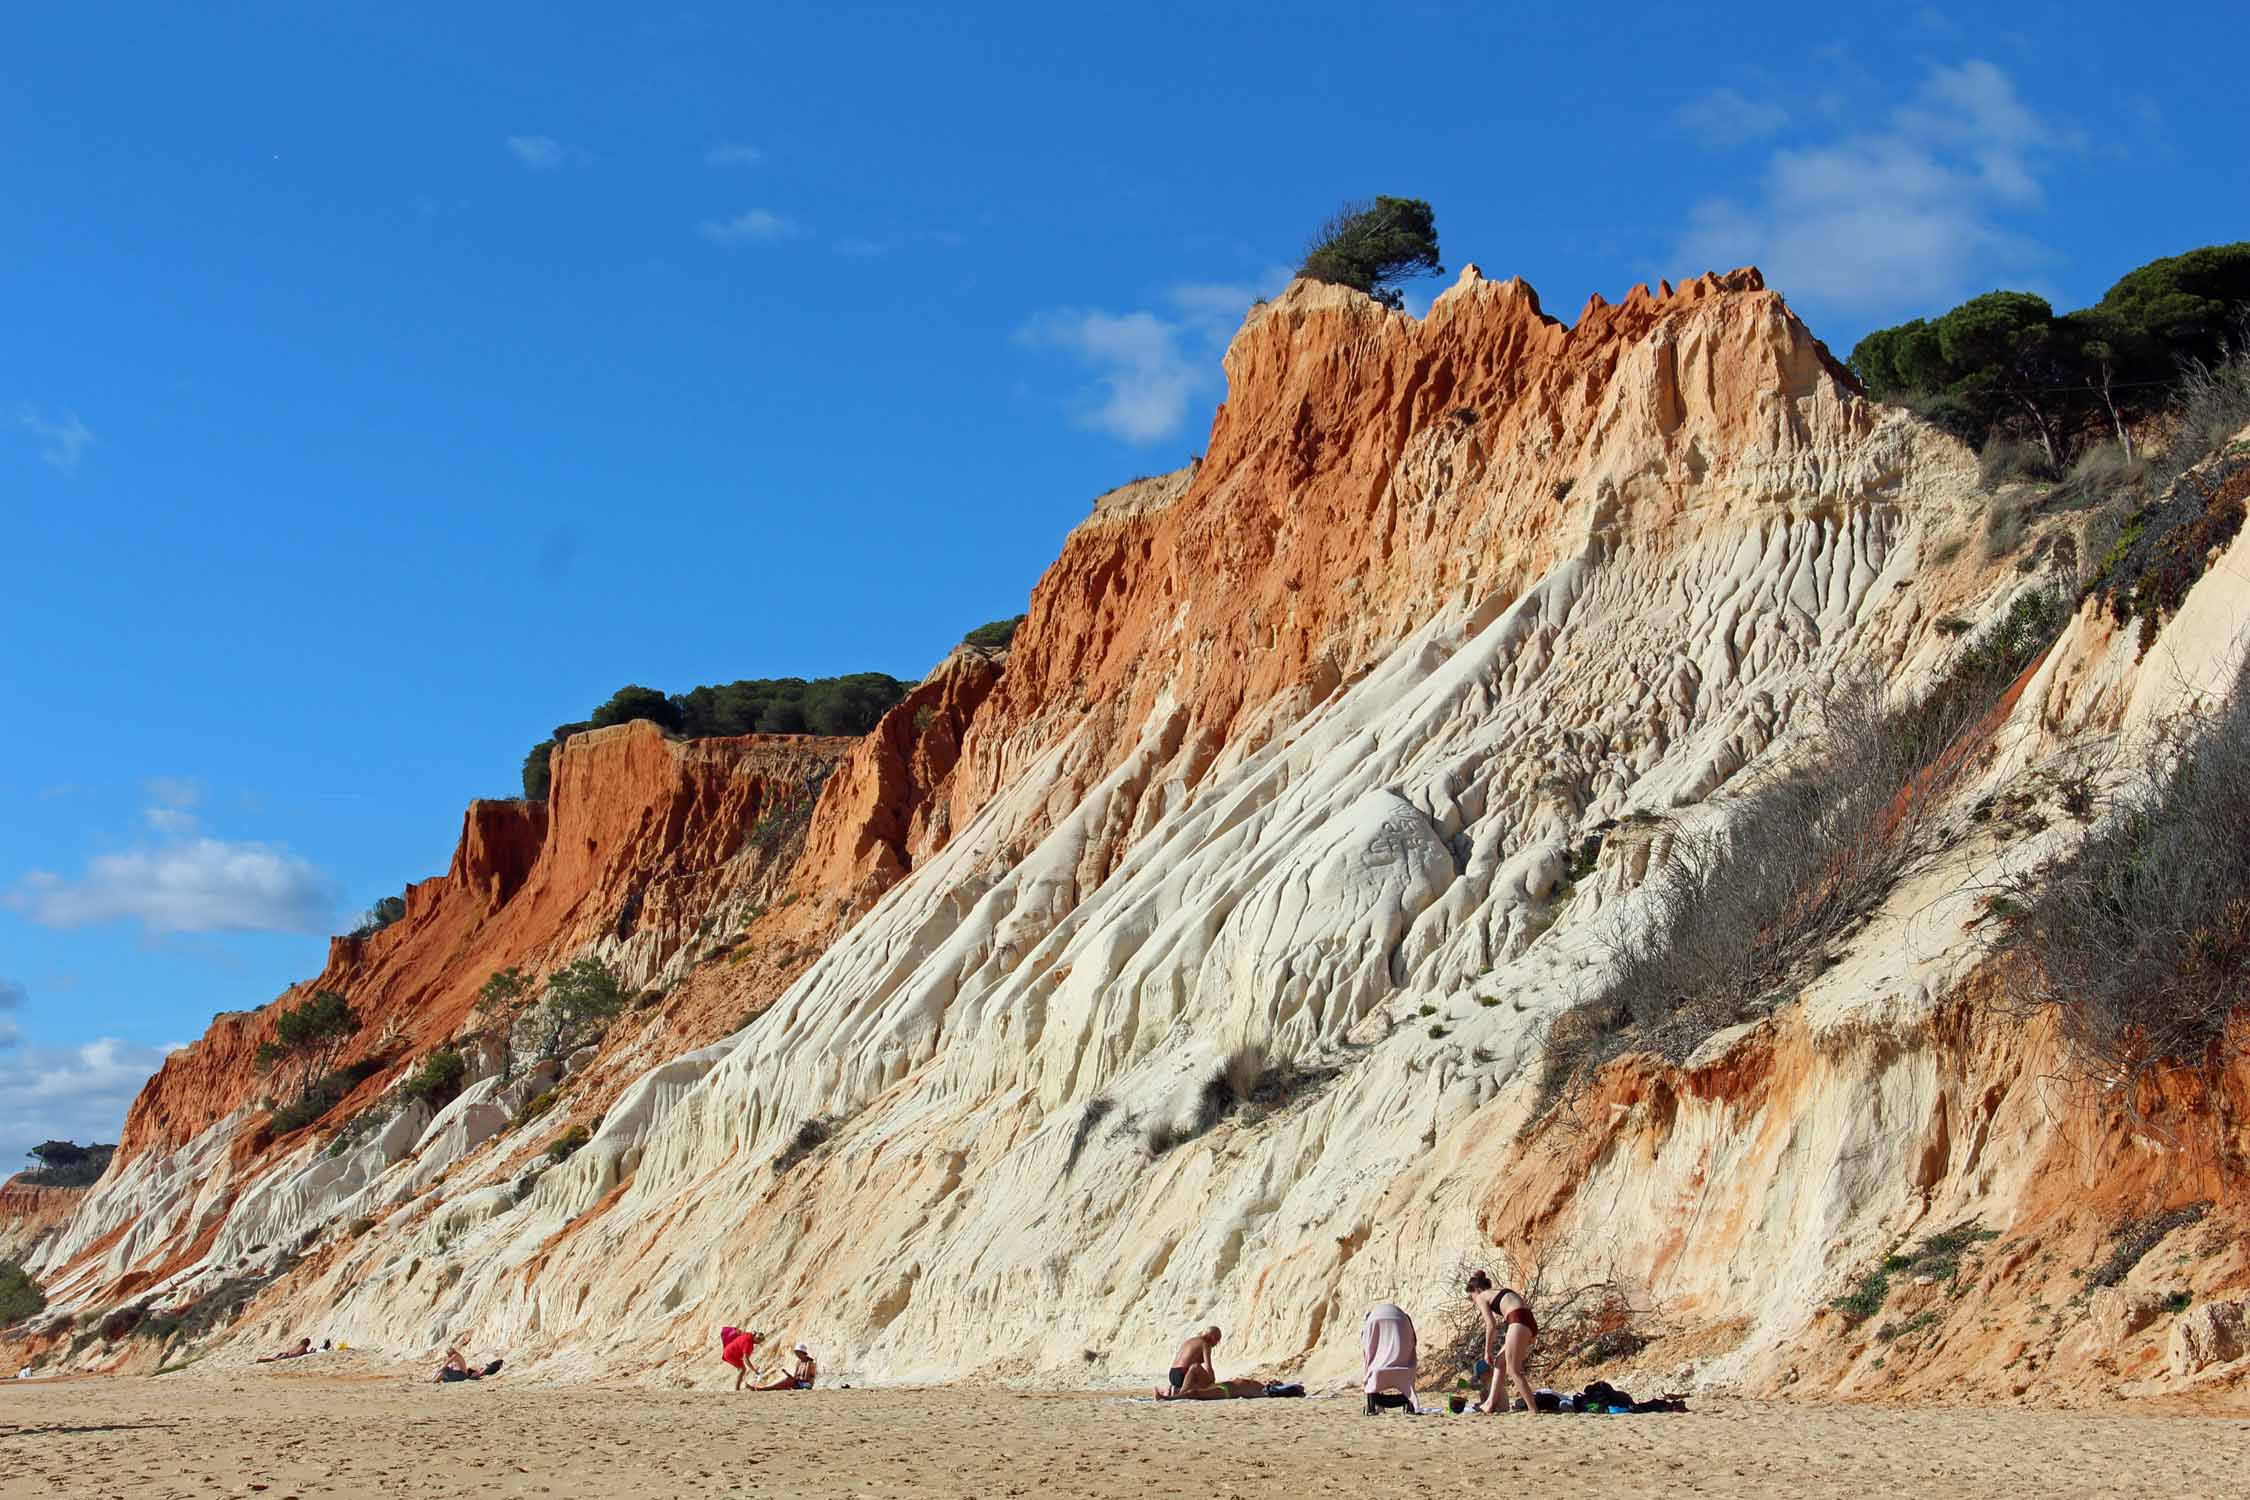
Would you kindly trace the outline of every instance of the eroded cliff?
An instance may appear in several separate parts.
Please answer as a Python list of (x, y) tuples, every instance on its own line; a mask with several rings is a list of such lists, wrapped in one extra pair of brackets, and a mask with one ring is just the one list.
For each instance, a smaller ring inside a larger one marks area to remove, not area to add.
[[(697, 1378), (716, 1322), (796, 1329), (847, 1379), (1137, 1377), (1182, 1321), (1223, 1322), (1235, 1364), (1328, 1377), (1354, 1359), (1338, 1330), (1383, 1296), (1439, 1316), (1462, 1260), (1634, 1289), (1662, 1378), (1917, 1393), (1949, 1378), (2027, 1400), (2072, 1396), (2124, 1376), (2166, 1389), (2225, 1386), (2229, 1360), (2172, 1358), (2173, 1325), (2123, 1309), (2099, 1352), (2047, 1323), (2055, 1258), (2088, 1255), (2123, 1217), (2204, 1204), (2195, 1235), (2237, 1224), (2238, 1076), (2150, 1101), (2061, 1086), (2052, 1036), (1981, 999), (1980, 883), (2040, 845), (1983, 828), (1904, 884), (1778, 1014), (1716, 1035), (1682, 1063), (1623, 1057), (1569, 1111), (1548, 1111), (1538, 1083), (1542, 1030), (1602, 977), (1606, 932), (1646, 919), (1644, 879), (1676, 829), (1724, 817), (1745, 771), (1787, 759), (1835, 682), (1870, 675), (1911, 694), (1946, 667), (1961, 623), (1995, 617), (2038, 578), (1963, 545), (1984, 506), (1968, 452), (1904, 413), (1873, 405), (1752, 271), (1590, 304), (1571, 327), (1472, 268), (1419, 320), (1303, 282), (1252, 313), (1227, 354), (1228, 393), (1199, 464), (1107, 495), (1068, 540), (1005, 656), (959, 651), (864, 740), (670, 743), (643, 724), (573, 738), (558, 755), (549, 813), (479, 803), (448, 875), (414, 888), (398, 928), (338, 949), (318, 985), (346, 990), (407, 1059), (459, 1032), (486, 973), (596, 953), (660, 994), (568, 1075), (482, 1076), (436, 1118), (405, 1113), (359, 1144), (260, 1135), (248, 1062), (271, 1016), (228, 1017), (149, 1085), (113, 1171), (39, 1255), (62, 1306), (188, 1303), (227, 1275), (261, 1277), (250, 1337), (306, 1322), (357, 1344), (419, 1354), (462, 1325), (529, 1357), (530, 1374)], [(1982, 730), (1956, 797), (1989, 797), (2230, 684), (2241, 660), (2242, 543), (2232, 545), (2146, 656), (2097, 610), (2076, 616)], [(1887, 1256), (1966, 1225), (1968, 1304), (1900, 1290), (1916, 1360), (1889, 1374), (1879, 1320), (1841, 1325), (1829, 1307)], [(2164, 1295), (2240, 1296), (2240, 1255), (2196, 1250)], [(550, 1167), (540, 1153), (563, 1118), (588, 1126), (585, 1146)], [(561, 1083), (561, 1113), (525, 1118), (534, 1095)]]

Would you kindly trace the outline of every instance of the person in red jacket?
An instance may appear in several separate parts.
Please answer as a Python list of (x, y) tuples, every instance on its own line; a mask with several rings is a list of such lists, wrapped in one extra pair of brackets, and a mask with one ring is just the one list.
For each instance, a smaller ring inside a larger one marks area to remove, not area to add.
[(756, 1372), (750, 1362), (759, 1337), (755, 1331), (727, 1326), (720, 1330), (722, 1360), (738, 1370), (734, 1390), (741, 1390), (745, 1379)]

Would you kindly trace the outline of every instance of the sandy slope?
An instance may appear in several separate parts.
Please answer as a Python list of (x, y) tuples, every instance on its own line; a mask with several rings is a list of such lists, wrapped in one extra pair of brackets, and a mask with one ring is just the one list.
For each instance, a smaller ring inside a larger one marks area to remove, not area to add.
[(1665, 1494), (1829, 1496), (1894, 1495), (2215, 1495), (2232, 1491), (2250, 1457), (2250, 1421), (1963, 1408), (1919, 1411), (1704, 1401), (1695, 1415), (1631, 1418), (1366, 1418), (1350, 1398), (1158, 1407), (1103, 1394), (1039, 1395), (951, 1388), (770, 1395), (510, 1385), (435, 1387), (398, 1378), (239, 1370), (148, 1378), (0, 1386), (0, 1496), (540, 1496), (766, 1494), (801, 1496), (1268, 1496), (1501, 1493), (1548, 1496)]

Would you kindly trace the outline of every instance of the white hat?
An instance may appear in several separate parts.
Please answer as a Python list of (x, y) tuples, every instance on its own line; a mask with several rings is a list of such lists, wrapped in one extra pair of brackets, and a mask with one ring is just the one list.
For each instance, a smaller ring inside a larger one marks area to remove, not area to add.
[(792, 1352), (810, 1358), (812, 1352), (801, 1342), (794, 1345)]

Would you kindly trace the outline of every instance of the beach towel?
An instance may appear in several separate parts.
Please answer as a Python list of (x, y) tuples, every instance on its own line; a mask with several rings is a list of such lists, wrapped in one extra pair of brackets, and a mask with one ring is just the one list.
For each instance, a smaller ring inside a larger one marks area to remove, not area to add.
[(1411, 1318), (1394, 1303), (1385, 1302), (1374, 1305), (1363, 1323), (1363, 1365), (1365, 1372), (1364, 1391), (1371, 1396), (1390, 1389), (1413, 1396), (1418, 1363), (1417, 1335)]

